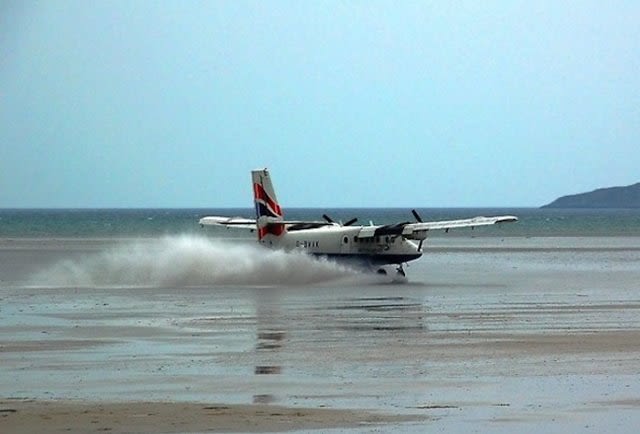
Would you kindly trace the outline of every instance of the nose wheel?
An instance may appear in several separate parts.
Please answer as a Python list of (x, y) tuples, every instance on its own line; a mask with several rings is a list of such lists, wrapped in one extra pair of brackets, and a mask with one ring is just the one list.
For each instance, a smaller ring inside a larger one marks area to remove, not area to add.
[(396, 269), (396, 273), (392, 280), (393, 283), (406, 283), (408, 280), (402, 264), (400, 264)]

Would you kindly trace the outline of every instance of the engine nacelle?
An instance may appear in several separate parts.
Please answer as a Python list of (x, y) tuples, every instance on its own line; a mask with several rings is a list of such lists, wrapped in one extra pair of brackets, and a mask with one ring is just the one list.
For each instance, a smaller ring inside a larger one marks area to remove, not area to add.
[(418, 231), (414, 231), (410, 234), (405, 235), (406, 238), (411, 239), (422, 241), (423, 241), (427, 238), (428, 234), (428, 230), (420, 230)]

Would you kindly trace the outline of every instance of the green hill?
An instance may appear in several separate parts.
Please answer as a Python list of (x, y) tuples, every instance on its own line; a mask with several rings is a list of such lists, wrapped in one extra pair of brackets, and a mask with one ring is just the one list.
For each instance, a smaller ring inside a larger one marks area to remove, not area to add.
[(563, 196), (544, 206), (541, 208), (640, 208), (640, 182), (629, 186), (603, 188), (585, 193)]

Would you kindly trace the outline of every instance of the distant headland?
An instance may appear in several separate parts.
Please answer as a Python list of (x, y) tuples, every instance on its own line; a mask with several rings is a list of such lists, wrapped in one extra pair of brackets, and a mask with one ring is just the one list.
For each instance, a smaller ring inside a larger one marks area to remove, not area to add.
[(640, 182), (632, 185), (597, 189), (593, 191), (585, 193), (563, 196), (546, 205), (541, 208), (636, 208), (640, 208)]

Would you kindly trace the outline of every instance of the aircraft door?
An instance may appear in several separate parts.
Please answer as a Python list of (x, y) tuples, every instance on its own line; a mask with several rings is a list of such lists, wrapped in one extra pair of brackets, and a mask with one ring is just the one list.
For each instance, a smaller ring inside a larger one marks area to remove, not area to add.
[(347, 254), (352, 253), (351, 250), (351, 241), (349, 236), (344, 234), (341, 238), (340, 243), (340, 252), (343, 254)]

